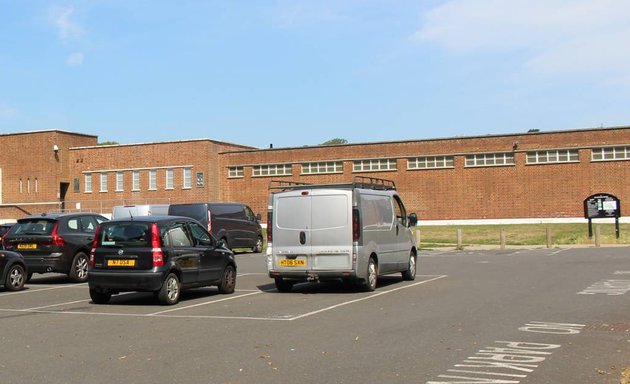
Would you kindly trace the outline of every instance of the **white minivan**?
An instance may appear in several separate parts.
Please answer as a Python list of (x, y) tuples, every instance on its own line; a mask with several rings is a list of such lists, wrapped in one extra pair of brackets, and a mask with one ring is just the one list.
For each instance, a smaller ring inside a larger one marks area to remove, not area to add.
[(357, 176), (352, 183), (336, 184), (307, 184), (273, 180), (270, 184), (267, 230), (267, 267), (269, 276), (275, 280), (276, 288), (280, 291), (289, 291), (295, 283), (306, 281), (339, 280), (360, 282), (365, 290), (372, 291), (376, 288), (378, 276), (400, 272), (405, 280), (415, 280), (418, 253), (410, 227), (417, 225), (417, 216), (413, 214), (407, 215), (404, 205), (396, 190), (394, 182), (390, 180)]

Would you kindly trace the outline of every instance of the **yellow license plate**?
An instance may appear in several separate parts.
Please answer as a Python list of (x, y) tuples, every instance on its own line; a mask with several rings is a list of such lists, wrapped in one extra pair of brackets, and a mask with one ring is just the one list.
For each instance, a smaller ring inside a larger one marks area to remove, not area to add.
[(110, 259), (108, 260), (107, 261), (107, 266), (114, 267), (134, 267), (135, 265), (135, 259)]
[(306, 266), (306, 260), (304, 259), (282, 259), (278, 261), (279, 265), (280, 266), (287, 267), (291, 267)]
[(17, 245), (17, 249), (22, 250), (30, 250), (37, 249), (37, 244), (27, 243), (22, 243), (24, 244), (19, 244)]

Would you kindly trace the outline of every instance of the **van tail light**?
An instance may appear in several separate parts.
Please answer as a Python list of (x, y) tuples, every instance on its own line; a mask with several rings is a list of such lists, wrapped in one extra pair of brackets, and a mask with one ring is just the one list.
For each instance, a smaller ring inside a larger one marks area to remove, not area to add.
[(161, 243), (159, 229), (157, 223), (152, 223), (151, 230), (151, 241), (153, 264), (154, 267), (159, 267), (164, 265), (163, 251), (161, 247)]
[(58, 224), (57, 222), (53, 228), (51, 235), (52, 239), (51, 243), (53, 246), (57, 246), (61, 247), (65, 245), (65, 241), (58, 233), (59, 222)]
[(268, 242), (272, 242), (273, 240), (273, 234), (272, 227), (273, 229), (272, 215), (272, 211), (269, 211), (267, 214), (267, 240)]
[(208, 223), (207, 224), (207, 229), (209, 233), (212, 233), (212, 219), (211, 212), (209, 209), (207, 212)]
[(95, 263), (95, 251), (97, 247), (98, 243), (98, 240), (100, 236), (101, 230), (101, 225), (99, 224), (96, 229), (94, 239), (92, 244), (92, 248), (90, 254), (89, 265), (90, 267), (94, 267)]
[(359, 241), (360, 237), (360, 215), (358, 209), (353, 209), (352, 220), (353, 240), (355, 242)]

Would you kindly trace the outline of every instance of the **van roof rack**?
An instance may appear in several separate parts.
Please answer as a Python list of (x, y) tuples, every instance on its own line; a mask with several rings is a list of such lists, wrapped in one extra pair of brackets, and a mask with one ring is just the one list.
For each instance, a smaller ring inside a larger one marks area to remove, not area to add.
[(292, 181), (284, 180), (271, 180), (269, 183), (268, 189), (271, 190), (284, 190), (291, 189), (295, 187), (302, 186), (311, 185), (311, 184), (303, 182)]
[(292, 181), (282, 180), (273, 180), (269, 182), (269, 190), (283, 191), (308, 188), (333, 188), (338, 187), (367, 189), (378, 190), (396, 190), (395, 182), (391, 180), (373, 177), (359, 176), (355, 176), (351, 183), (314, 184), (310, 183)]
[(392, 180), (373, 177), (363, 176), (355, 176), (353, 180), (353, 186), (357, 188), (369, 189), (382, 190), (396, 190), (396, 186), (394, 181)]

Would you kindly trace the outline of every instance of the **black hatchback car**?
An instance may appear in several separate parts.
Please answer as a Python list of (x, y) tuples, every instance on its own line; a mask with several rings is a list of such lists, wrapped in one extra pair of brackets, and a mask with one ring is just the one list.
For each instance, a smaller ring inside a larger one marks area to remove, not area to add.
[(15, 291), (20, 290), (23, 288), (26, 281), (26, 275), (27, 271), (23, 256), (17, 252), (7, 251), (0, 251), (0, 286), (4, 286), (5, 290)]
[(67, 274), (72, 282), (83, 282), (87, 281), (89, 254), (97, 226), (108, 218), (92, 213), (58, 213), (33, 215), (20, 219), (11, 228), (3, 238), (4, 249), (21, 253), (24, 257), (28, 271), (27, 280), (29, 280), (33, 273), (41, 273), (54, 272)]
[(234, 293), (236, 281), (236, 263), (232, 252), (223, 246), (222, 242), (217, 240), (199, 223), (191, 218), (171, 216), (137, 216), (137, 217), (113, 220), (101, 224), (98, 229), (90, 257), (90, 268), (88, 278), (91, 300), (97, 304), (108, 303), (112, 295), (127, 291), (142, 291), (153, 292), (163, 306), (177, 304), (182, 289), (216, 285), (221, 293)]

